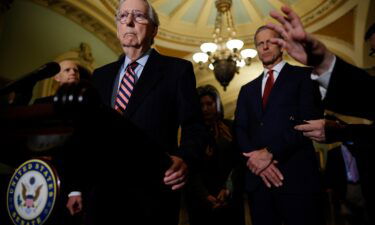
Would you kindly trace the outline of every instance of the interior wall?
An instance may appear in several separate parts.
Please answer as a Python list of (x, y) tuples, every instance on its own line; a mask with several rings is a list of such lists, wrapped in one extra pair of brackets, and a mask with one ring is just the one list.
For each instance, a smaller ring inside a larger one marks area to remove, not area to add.
[[(364, 67), (367, 68), (375, 67), (375, 57), (369, 57), (369, 54), (370, 44), (368, 40), (365, 44), (364, 42), (364, 50), (363, 54), (364, 60)], [(368, 15), (366, 23), (366, 32), (370, 26), (375, 23), (375, 0), (371, 0), (370, 5), (368, 9)], [(362, 36), (364, 37), (364, 33)]]
[(91, 47), (94, 60), (94, 68), (101, 66), (117, 59), (118, 55), (112, 51), (109, 47), (94, 35), (72, 21), (44, 7), (25, 0), (15, 0), (10, 9), (4, 13), (2, 32), (0, 38), (0, 77), (10, 80), (14, 80), (37, 68), (45, 63), (53, 60), (58, 56), (63, 53), (73, 49), (78, 48), (81, 42), (88, 43)]

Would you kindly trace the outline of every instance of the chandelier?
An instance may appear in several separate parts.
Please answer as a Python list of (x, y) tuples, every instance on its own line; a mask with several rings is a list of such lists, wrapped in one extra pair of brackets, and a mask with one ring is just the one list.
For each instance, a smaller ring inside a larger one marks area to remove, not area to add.
[(243, 40), (235, 39), (236, 33), (231, 12), (232, 0), (216, 0), (215, 3), (217, 9), (217, 13), (213, 35), (214, 42), (203, 43), (200, 47), (202, 52), (196, 53), (192, 56), (194, 61), (199, 64), (199, 68), (202, 69), (206, 66), (213, 70), (216, 78), (220, 83), (225, 91), (230, 82), (233, 78), (235, 73), (239, 73), (239, 69), (245, 65), (249, 66), (251, 63), (251, 59), (255, 57), (257, 53), (255, 49), (245, 49), (241, 50), (244, 44)]

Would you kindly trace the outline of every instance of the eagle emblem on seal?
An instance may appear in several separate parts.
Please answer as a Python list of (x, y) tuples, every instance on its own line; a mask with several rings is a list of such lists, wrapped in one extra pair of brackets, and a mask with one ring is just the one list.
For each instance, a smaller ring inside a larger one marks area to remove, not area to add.
[(36, 206), (35, 203), (38, 199), (40, 197), (40, 193), (43, 186), (43, 184), (38, 185), (37, 187), (32, 188), (32, 186), (35, 186), (35, 179), (36, 178), (32, 177), (29, 182), (30, 184), (21, 183), (22, 187), (21, 195), (22, 199), (20, 199), (20, 194), (18, 197), (18, 205), (27, 208), (37, 208), (37, 204)]

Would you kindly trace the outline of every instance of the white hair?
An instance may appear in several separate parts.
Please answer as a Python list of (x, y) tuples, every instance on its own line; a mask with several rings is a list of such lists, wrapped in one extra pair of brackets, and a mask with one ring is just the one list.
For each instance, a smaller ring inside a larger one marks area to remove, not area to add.
[[(148, 8), (148, 12), (147, 13), (149, 18), (153, 24), (157, 27), (160, 25), (159, 18), (157, 13), (153, 7), (148, 1), (149, 0), (142, 0), (147, 4)], [(118, 7), (116, 11), (116, 15), (118, 15), (120, 12), (121, 5), (127, 0), (120, 0)]]

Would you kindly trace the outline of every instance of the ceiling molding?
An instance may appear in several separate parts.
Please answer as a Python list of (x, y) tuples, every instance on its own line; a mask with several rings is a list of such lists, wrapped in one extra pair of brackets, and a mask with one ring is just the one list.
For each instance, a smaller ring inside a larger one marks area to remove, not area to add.
[(100, 0), (100, 1), (107, 9), (109, 11), (113, 14), (117, 13), (116, 12), (116, 10), (119, 0)]
[(351, 63), (357, 64), (358, 60), (355, 56), (355, 51), (354, 46), (353, 46), (346, 42), (340, 39), (329, 36), (319, 35), (315, 35), (315, 37), (324, 43), (329, 49), (331, 51), (341, 57), (345, 60), (350, 62)]
[[(123, 52), (116, 35), (116, 27), (113, 18), (118, 4), (118, 0), (101, 0), (97, 1), (81, 0), (28, 0), (44, 6), (72, 20), (92, 33), (100, 39), (115, 52), (119, 54)], [(194, 24), (182, 21), (184, 12), (191, 6), (193, 6), (193, 0), (185, 0), (172, 10), (172, 15), (165, 15), (159, 10), (159, 15), (161, 23), (155, 42), (159, 41), (159, 45), (165, 48), (175, 49), (178, 51), (193, 51), (200, 46), (202, 42), (212, 41), (212, 36), (213, 26), (207, 24), (209, 12), (214, 5), (214, 0), (208, 0), (201, 8), (196, 10), (201, 10), (200, 17), (197, 18)], [(347, 5), (349, 1), (353, 7), (359, 0), (317, 0), (312, 2), (301, 1), (293, 1), (292, 8), (301, 14), (301, 18), (303, 22), (308, 28), (316, 30), (325, 26), (316, 26), (316, 24), (322, 24), (326, 17), (331, 17), (333, 11), (342, 10), (342, 5)], [(242, 39), (246, 46), (253, 46), (253, 34), (257, 27), (270, 20), (269, 16), (263, 17), (259, 13), (253, 14), (254, 10), (261, 3), (241, 0), (242, 5), (246, 10), (254, 22), (236, 25), (237, 34), (237, 38)], [(156, 8), (168, 4), (170, 0), (153, 0), (152, 3)], [(274, 0), (269, 2), (274, 7), (278, 7)], [(332, 19), (336, 20), (338, 16)]]
[[(115, 28), (114, 21), (112, 27), (105, 25), (107, 22), (100, 21), (99, 18), (100, 13), (98, 14), (93, 13), (93, 9), (90, 4), (85, 4), (86, 7), (78, 6), (76, 5), (82, 3), (82, 1), (66, 0), (29, 0), (38, 4), (48, 8), (70, 19), (87, 30), (100, 39), (110, 48), (117, 54), (119, 55), (123, 52), (116, 35), (116, 31), (112, 28)], [(104, 15), (101, 16), (105, 18), (104, 20), (108, 20), (108, 16)]]
[(302, 22), (306, 27), (321, 20), (331, 12), (333, 11), (342, 5), (349, 0), (329, 0), (325, 1), (317, 7), (305, 15), (300, 17)]
[(346, 42), (354, 48), (354, 38), (355, 20), (356, 8), (353, 8), (341, 17), (336, 20), (330, 24), (314, 32), (314, 35), (317, 35), (328, 36), (340, 39)]

